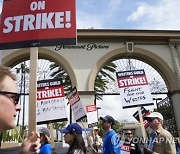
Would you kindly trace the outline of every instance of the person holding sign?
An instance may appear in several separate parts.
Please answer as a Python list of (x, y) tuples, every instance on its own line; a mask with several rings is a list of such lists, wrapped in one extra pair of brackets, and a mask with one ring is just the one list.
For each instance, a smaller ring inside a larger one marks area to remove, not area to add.
[(102, 154), (119, 154), (121, 153), (120, 146), (120, 141), (119, 137), (116, 132), (112, 129), (112, 127), (115, 123), (115, 121), (113, 117), (109, 115), (104, 116), (106, 117), (100, 117), (100, 120), (102, 120), (102, 127), (104, 130), (106, 134), (104, 138), (103, 143)]
[(169, 132), (162, 127), (164, 118), (163, 117), (161, 113), (157, 112), (153, 112), (151, 113), (144, 118), (149, 122), (149, 126), (152, 130), (153, 131), (150, 136), (150, 140), (147, 148), (145, 148), (145, 153), (150, 154), (156, 154), (154, 153), (163, 154), (174, 154), (176, 153), (175, 142), (174, 144), (174, 139), (170, 132)]
[(98, 127), (93, 127), (92, 132), (88, 134), (87, 139), (88, 137), (88, 141), (89, 143), (87, 144), (90, 144), (94, 151), (97, 152), (101, 152), (102, 148), (102, 139), (98, 134)]
[(85, 154), (86, 152), (85, 142), (84, 141), (82, 135), (82, 128), (76, 123), (72, 123), (70, 124), (64, 129), (60, 130), (60, 132), (65, 134), (64, 137), (65, 143), (69, 144), (68, 154)]
[[(15, 76), (10, 70), (10, 68), (2, 66), (0, 66), (0, 133), (7, 130), (15, 128), (15, 120), (17, 113), (17, 112), (21, 110), (21, 106), (18, 103), (20, 95), (18, 92), (17, 86), (15, 80), (16, 82), (16, 78)], [(31, 134), (25, 139), (20, 148), (19, 154), (28, 154), (29, 151), (33, 151), (34, 153), (38, 153), (40, 145), (39, 133), (37, 132), (32, 132), (32, 134)]]

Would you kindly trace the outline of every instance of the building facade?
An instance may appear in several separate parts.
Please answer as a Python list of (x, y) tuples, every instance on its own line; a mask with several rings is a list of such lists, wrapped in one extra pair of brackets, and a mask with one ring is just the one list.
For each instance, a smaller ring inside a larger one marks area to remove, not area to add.
[[(76, 86), (85, 107), (88, 104), (94, 104), (94, 84), (96, 76), (103, 66), (105, 66), (108, 62), (125, 57), (129, 57), (138, 59), (150, 65), (157, 70), (164, 80), (168, 89), (168, 95), (173, 107), (178, 134), (180, 134), (180, 116), (179, 112), (180, 104), (180, 39), (180, 31), (152, 30), (112, 30), (80, 29), (77, 33), (77, 46), (58, 46), (42, 47), (38, 48), (39, 58), (49, 59), (62, 66), (66, 70), (70, 77), (72, 84), (72, 86)], [(3, 50), (2, 53), (2, 64), (8, 66), (13, 66), (21, 62), (30, 58), (30, 48), (23, 48), (25, 49)]]

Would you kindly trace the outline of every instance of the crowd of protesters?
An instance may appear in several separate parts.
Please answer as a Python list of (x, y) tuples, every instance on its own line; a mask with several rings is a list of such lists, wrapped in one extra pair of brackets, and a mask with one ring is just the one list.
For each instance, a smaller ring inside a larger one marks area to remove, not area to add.
[[(100, 153), (105, 154), (118, 154), (123, 153), (122, 145), (129, 148), (129, 154), (142, 154), (140, 153), (149, 154), (173, 154), (180, 153), (180, 147), (178, 142), (174, 143), (174, 139), (170, 132), (163, 128), (163, 123), (164, 119), (161, 113), (157, 112), (153, 112), (144, 118), (148, 121), (148, 122), (152, 132), (149, 137), (147, 146), (145, 143), (143, 149), (138, 147), (138, 143), (133, 142), (133, 134), (131, 130), (126, 130), (125, 135), (125, 142), (121, 145), (119, 135), (113, 129), (114, 124), (115, 126), (115, 121), (113, 117), (107, 114), (105, 117), (100, 117), (102, 128), (105, 132), (105, 136), (100, 137), (98, 133), (99, 127), (94, 127), (92, 131), (91, 135), (87, 136), (88, 144), (91, 144), (92, 149), (91, 153), (98, 154)], [(0, 66), (0, 132), (2, 132), (9, 129), (13, 129), (15, 126), (15, 119), (17, 112), (21, 110), (21, 106), (18, 103), (20, 95), (17, 88), (15, 75), (11, 72), (9, 68)], [(52, 153), (51, 139), (49, 131), (47, 128), (43, 128), (36, 132), (32, 132), (23, 142), (19, 150), (19, 154), (27, 154), (31, 152), (35, 154), (37, 153), (44, 154), (48, 154)], [(68, 154), (84, 154), (88, 153), (82, 134), (83, 128), (77, 123), (70, 123), (65, 129), (59, 130), (64, 134), (64, 138), (65, 142), (69, 145)]]

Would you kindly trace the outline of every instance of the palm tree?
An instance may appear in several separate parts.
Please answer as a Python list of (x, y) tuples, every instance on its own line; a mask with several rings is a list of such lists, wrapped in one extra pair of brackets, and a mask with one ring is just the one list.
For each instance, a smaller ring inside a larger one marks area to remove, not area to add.
[[(96, 77), (94, 85), (94, 89), (96, 93), (104, 93), (106, 89), (108, 89), (109, 88), (105, 85), (111, 81), (115, 81), (115, 79), (111, 76), (111, 72), (112, 73), (116, 72), (116, 67), (118, 66), (112, 62), (111, 62), (104, 67), (102, 69), (98, 74)], [(72, 87), (69, 75), (66, 72), (62, 67), (54, 63), (52, 65), (51, 63), (50, 70), (54, 70), (52, 74), (51, 73), (51, 77), (56, 78), (62, 78), (64, 81), (64, 87), (66, 94), (72, 89)], [(99, 95), (98, 94), (97, 99), (102, 99), (102, 97), (103, 96)]]
[[(25, 86), (26, 80), (26, 76), (25, 78), (26, 73), (29, 73), (29, 69), (26, 64), (26, 61), (23, 61), (25, 62), (21, 63), (20, 67), (14, 68), (16, 69), (16, 73), (18, 74), (21, 73), (20, 78), (20, 82), (21, 80), (20, 85), (20, 93), (23, 94), (21, 93), (25, 94), (25, 88), (26, 90)], [(24, 130), (25, 115), (25, 95), (23, 95), (23, 108), (22, 113), (23, 111), (22, 127), (22, 136), (23, 138)], [(17, 125), (19, 125), (20, 112), (18, 115)], [(20, 102), (21, 104), (21, 100), (20, 98)]]
[(59, 122), (53, 123), (53, 127), (56, 131), (56, 137), (58, 141), (58, 131), (64, 127), (67, 123), (66, 121), (62, 122)]
[[(104, 91), (108, 89), (107, 83), (112, 82), (110, 81), (114, 82), (115, 80), (111, 75), (111, 74), (116, 72), (116, 66), (117, 68), (116, 64), (115, 64), (112, 62), (108, 63), (105, 67), (102, 68), (96, 77), (94, 85), (94, 89), (96, 93), (96, 94), (100, 94), (106, 92)], [(102, 95), (96, 95), (96, 97), (98, 100), (102, 100)]]
[(66, 94), (72, 90), (72, 86), (70, 78), (66, 71), (61, 67), (57, 64), (53, 63), (50, 65), (50, 70), (54, 72), (49, 75), (55, 79), (62, 78), (64, 85), (64, 89)]

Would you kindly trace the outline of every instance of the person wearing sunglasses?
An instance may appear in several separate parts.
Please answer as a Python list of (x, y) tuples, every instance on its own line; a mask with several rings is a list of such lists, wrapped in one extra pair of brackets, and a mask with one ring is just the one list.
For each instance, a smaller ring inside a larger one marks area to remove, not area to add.
[(102, 154), (119, 154), (121, 153), (120, 146), (120, 139), (116, 132), (112, 128), (115, 123), (115, 121), (113, 117), (109, 115), (104, 116), (106, 117), (100, 117), (100, 120), (102, 120), (102, 127), (104, 130), (106, 134), (103, 140), (103, 143)]
[[(18, 92), (17, 86), (16, 83), (16, 78), (14, 74), (10, 71), (10, 68), (4, 66), (0, 66), (0, 133), (2, 133), (4, 131), (15, 128), (15, 119), (17, 115), (17, 111), (18, 113), (21, 109), (21, 107), (19, 103), (18, 105), (20, 95)], [(29, 151), (34, 151), (32, 152), (37, 153), (40, 146), (39, 142), (40, 144), (39, 134), (35, 132), (31, 132), (33, 133), (31, 134), (25, 139), (20, 148), (19, 154), (28, 154)]]
[(131, 130), (129, 129), (125, 131), (125, 139), (124, 146), (130, 147), (127, 149), (129, 149), (129, 153), (132, 154), (141, 154), (140, 147), (139, 149), (138, 144), (133, 142), (133, 134)]
[(126, 130), (125, 135), (125, 141), (131, 141), (133, 139), (133, 135), (131, 130)]
[(149, 126), (152, 130), (152, 134), (151, 132), (149, 143), (147, 148), (145, 148), (145, 152), (148, 154), (154, 153), (163, 154), (176, 154), (176, 150), (175, 146), (174, 139), (170, 132), (163, 128), (163, 123), (164, 119), (161, 113), (157, 112), (152, 112), (143, 119), (148, 120)]

